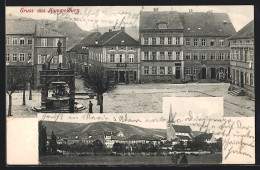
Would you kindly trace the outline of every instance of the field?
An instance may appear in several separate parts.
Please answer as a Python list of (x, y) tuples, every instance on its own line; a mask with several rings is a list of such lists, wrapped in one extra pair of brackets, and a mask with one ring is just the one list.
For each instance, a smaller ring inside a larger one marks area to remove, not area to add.
[[(77, 156), (41, 156), (39, 159), (41, 165), (151, 165), (168, 164), (172, 164), (172, 157), (170, 156), (81, 156), (83, 157)], [(191, 155), (187, 155), (188, 160), (188, 164), (221, 164), (222, 160), (222, 154), (214, 154), (210, 155), (201, 155), (197, 156)]]

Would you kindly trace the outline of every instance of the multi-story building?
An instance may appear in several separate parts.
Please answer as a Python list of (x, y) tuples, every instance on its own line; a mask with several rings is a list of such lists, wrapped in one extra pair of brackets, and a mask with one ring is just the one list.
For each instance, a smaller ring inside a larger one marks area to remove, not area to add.
[[(42, 64), (46, 61), (49, 56), (54, 56), (51, 62), (51, 68), (56, 68), (61, 62), (65, 67), (66, 59), (66, 36), (58, 33), (55, 29), (51, 29), (48, 27), (48, 23), (33, 21), (35, 20), (25, 20), (16, 19), (12, 20), (6, 20), (6, 65), (33, 65), (34, 69), (34, 87), (40, 86), (40, 73), (39, 73), (42, 69)], [(62, 55), (58, 56), (57, 53), (57, 44), (60, 39), (62, 46)]]
[[(48, 29), (48, 23), (37, 23), (35, 30), (35, 34), (34, 55), (34, 69), (35, 81), (35, 85), (38, 86), (40, 85), (40, 71), (42, 71), (42, 64), (46, 62), (47, 58), (52, 57), (53, 55), (53, 57), (50, 64), (50, 68), (57, 68), (60, 62), (64, 68), (66, 65), (68, 60), (66, 54), (66, 36), (57, 32), (54, 28), (52, 31), (49, 27)], [(59, 40), (62, 44), (61, 45), (62, 55), (58, 55), (57, 51), (58, 45), (57, 46)]]
[(236, 33), (236, 34), (229, 38), (230, 44), (231, 62), (230, 60), (231, 68), (231, 77), (232, 83), (234, 87), (239, 87), (243, 89), (249, 94), (253, 95), (254, 97), (254, 21), (252, 21), (249, 23), (244, 27)]
[(184, 78), (184, 73), (183, 50), (183, 25), (179, 16), (176, 11), (164, 12), (159, 12), (157, 7), (153, 12), (149, 12), (145, 11), (140, 13), (140, 18), (139, 35), (141, 43), (141, 83), (152, 82), (181, 82)]
[(35, 22), (30, 20), (29, 21), (25, 20), (6, 20), (6, 65), (20, 65), (18, 66), (24, 65), (33, 64), (32, 59), (34, 56), (34, 48), (35, 28)]
[(194, 12), (191, 10), (187, 13), (179, 13), (184, 29), (183, 33), (184, 37), (184, 43), (183, 50), (184, 48), (185, 81), (197, 81), (205, 78), (207, 82), (213, 82), (217, 80), (224, 81), (228, 79), (230, 74), (230, 57), (229, 44), (227, 38), (234, 34), (235, 30), (231, 21), (227, 13), (213, 13), (212, 11), (204, 12)]
[(72, 61), (75, 65), (76, 72), (78, 73), (87, 72), (88, 68), (88, 60), (89, 54), (88, 45), (92, 43), (101, 36), (101, 33), (99, 32), (94, 32), (92, 33), (86, 37), (82, 39), (79, 43), (72, 47), (68, 52), (69, 55)]
[(91, 65), (100, 64), (109, 70), (113, 77), (116, 82), (125, 83), (135, 83), (139, 82), (140, 78), (140, 52), (139, 43), (133, 38), (126, 33), (122, 26), (121, 30), (115, 31), (110, 30), (104, 34), (93, 43), (89, 45), (89, 64), (91, 70)]

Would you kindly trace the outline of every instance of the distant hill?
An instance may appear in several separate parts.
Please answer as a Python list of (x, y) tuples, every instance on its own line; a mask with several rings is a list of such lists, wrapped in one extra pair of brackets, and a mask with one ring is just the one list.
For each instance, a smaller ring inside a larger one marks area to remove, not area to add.
[(166, 133), (166, 129), (152, 129), (144, 128), (132, 125), (120, 123), (112, 122), (104, 122), (86, 123), (88, 124), (82, 123), (73, 123), (59, 122), (43, 121), (43, 125), (47, 127), (47, 134), (50, 135), (52, 130), (54, 131), (56, 135), (61, 136), (66, 136), (70, 135), (74, 133), (82, 134), (88, 132), (96, 131), (101, 133), (107, 131), (112, 132), (121, 131), (124, 135), (128, 137), (135, 134), (140, 135), (150, 135), (158, 137), (165, 137)]
[(59, 33), (63, 34), (67, 36), (67, 50), (68, 50), (78, 43), (84, 38), (90, 34), (90, 32), (82, 30), (75, 22), (68, 21), (64, 21), (46, 20), (48, 19), (40, 20), (36, 20), (29, 18), (24, 17), (12, 16), (6, 15), (6, 19), (9, 20), (7, 19), (17, 20), (15, 19), (24, 20), (31, 20), (42, 23), (46, 22), (48, 23), (46, 26), (51, 29), (56, 29), (58, 33)]
[[(135, 39), (136, 40), (140, 39), (139, 38), (139, 27), (126, 27), (125, 30), (125, 32)], [(91, 30), (89, 31), (92, 32), (97, 30), (102, 34), (109, 31), (109, 29), (113, 28), (111, 27), (99, 27), (99, 28)], [(114, 29), (117, 30), (119, 29)]]

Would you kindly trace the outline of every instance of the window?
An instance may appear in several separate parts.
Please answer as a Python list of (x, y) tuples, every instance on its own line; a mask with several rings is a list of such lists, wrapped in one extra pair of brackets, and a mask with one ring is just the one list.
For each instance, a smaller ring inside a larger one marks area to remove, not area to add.
[(9, 54), (6, 54), (6, 61), (10, 61), (10, 58)]
[(210, 46), (215, 46), (215, 40), (213, 39), (211, 39)]
[(45, 63), (47, 56), (45, 55), (41, 55), (41, 63)]
[(119, 56), (119, 62), (122, 63), (123, 58), (121, 53)]
[(240, 51), (240, 61), (243, 61), (244, 59), (243, 50), (242, 49), (238, 50)]
[(172, 37), (168, 37), (168, 44), (172, 44)]
[(253, 86), (254, 86), (254, 78), (253, 73), (250, 73), (250, 85)]
[(110, 62), (113, 63), (115, 62), (115, 56), (116, 55), (112, 54), (110, 56)]
[(21, 62), (25, 61), (25, 54), (19, 54), (19, 59)]
[(163, 75), (165, 74), (165, 67), (160, 67), (160, 74)]
[(6, 45), (10, 45), (10, 37), (6, 37)]
[(186, 46), (190, 46), (190, 39), (188, 38), (185, 39), (186, 45)]
[(144, 60), (149, 60), (149, 52), (144, 52)]
[(164, 37), (160, 37), (160, 44), (163, 45), (164, 43)]
[(25, 45), (25, 39), (24, 38), (20, 38), (20, 45)]
[(198, 60), (198, 54), (194, 54), (194, 60)]
[(254, 53), (253, 48), (250, 48), (249, 50), (250, 60), (253, 61), (254, 59)]
[(230, 53), (226, 53), (226, 60), (230, 60)]
[(217, 59), (215, 58), (216, 54), (215, 53), (211, 53), (210, 55), (210, 59), (213, 60)]
[(156, 60), (156, 52), (152, 52), (152, 60)]
[(196, 46), (198, 45), (198, 39), (194, 39), (193, 41), (193, 45)]
[(147, 45), (148, 45), (148, 38), (144, 38), (144, 44)]
[(206, 46), (206, 39), (202, 39), (201, 44), (202, 46)]
[(12, 59), (13, 61), (17, 61), (17, 54), (13, 54), (13, 58)]
[(152, 38), (152, 45), (156, 45), (156, 38)]
[(172, 52), (168, 52), (168, 58), (169, 60), (173, 60)]
[(159, 25), (158, 23), (158, 28), (161, 29), (167, 29), (167, 24), (165, 23), (160, 23)]
[(180, 45), (180, 37), (176, 37), (176, 45)]
[(187, 54), (186, 55), (186, 60), (191, 60), (191, 57), (189, 53)]
[(147, 67), (144, 67), (144, 74), (147, 75), (149, 74), (149, 67), (145, 66)]
[(129, 54), (129, 59), (130, 63), (134, 63), (134, 54)]
[(218, 60), (224, 60), (224, 53), (219, 53)]
[(114, 63), (115, 61), (115, 54), (110, 54), (110, 63)]
[(191, 68), (190, 67), (186, 67), (185, 70), (186, 74), (191, 74)]
[(219, 44), (220, 46), (224, 46), (224, 40), (219, 40)]
[(53, 59), (52, 59), (54, 64), (58, 64), (59, 63), (58, 58), (59, 60), (58, 56), (54, 56)]
[(176, 60), (180, 60), (180, 52), (176, 52)]
[(42, 38), (41, 41), (41, 45), (42, 47), (46, 47), (47, 45), (47, 38)]
[(153, 75), (157, 74), (157, 67), (152, 67), (152, 73)]
[(53, 41), (53, 46), (55, 47), (59, 46), (56, 44), (58, 44), (59, 38), (54, 38)]
[(160, 60), (164, 60), (165, 58), (164, 52), (160, 52)]
[(172, 67), (170, 65), (168, 68), (168, 74), (173, 74), (172, 69)]
[(32, 38), (28, 38), (28, 45), (32, 45)]
[(197, 68), (193, 67), (193, 74), (195, 74), (196, 76), (197, 72)]
[(206, 55), (207, 54), (203, 53), (202, 52), (201, 57), (202, 60), (206, 60)]
[(17, 45), (18, 43), (18, 38), (17, 37), (13, 37), (12, 42), (13, 45)]

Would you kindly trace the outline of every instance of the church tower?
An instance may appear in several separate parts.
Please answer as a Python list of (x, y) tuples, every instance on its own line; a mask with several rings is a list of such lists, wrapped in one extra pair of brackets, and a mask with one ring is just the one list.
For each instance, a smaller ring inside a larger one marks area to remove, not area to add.
[(174, 130), (172, 126), (170, 126), (174, 123), (172, 111), (172, 106), (170, 103), (170, 107), (169, 118), (167, 124), (167, 141), (171, 141), (173, 138), (174, 134)]

